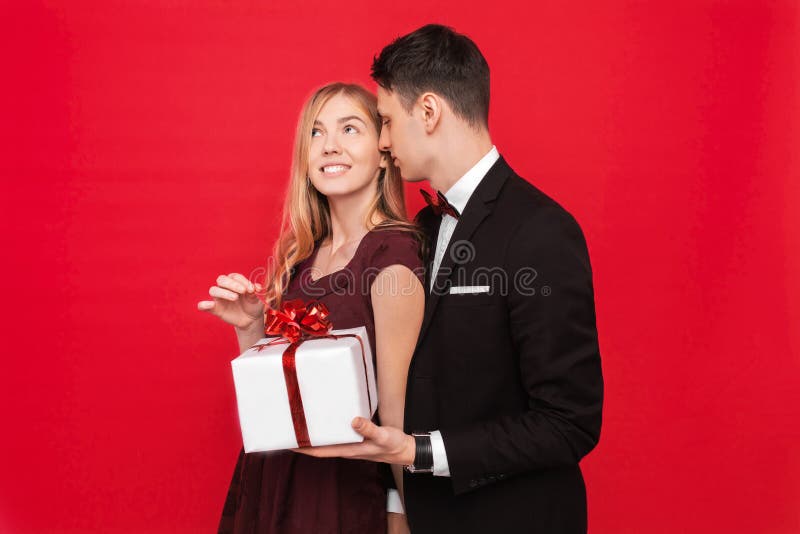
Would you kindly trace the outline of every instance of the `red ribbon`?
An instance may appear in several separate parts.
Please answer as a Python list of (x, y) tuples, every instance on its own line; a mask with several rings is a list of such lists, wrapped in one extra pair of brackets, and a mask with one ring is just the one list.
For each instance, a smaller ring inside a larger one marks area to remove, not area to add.
[(282, 360), (284, 375), (296, 439), (299, 447), (311, 446), (296, 370), (296, 350), (305, 341), (313, 338), (320, 339), (325, 338), (336, 339), (351, 337), (358, 339), (361, 347), (369, 409), (372, 413), (372, 406), (367, 373), (366, 355), (363, 342), (360, 336), (353, 334), (334, 335), (329, 333), (332, 328), (327, 307), (319, 301), (313, 301), (307, 304), (299, 299), (283, 302), (280, 311), (268, 308), (265, 317), (265, 335), (279, 337), (265, 344), (254, 346), (259, 352), (268, 346), (279, 343), (290, 343), (283, 355)]

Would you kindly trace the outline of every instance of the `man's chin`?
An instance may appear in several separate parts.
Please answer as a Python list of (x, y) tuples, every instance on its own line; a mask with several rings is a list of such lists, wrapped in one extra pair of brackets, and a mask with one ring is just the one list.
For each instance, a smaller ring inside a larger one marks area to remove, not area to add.
[(426, 178), (422, 177), (416, 177), (418, 176), (412, 177), (408, 177), (404, 175), (401, 170), (401, 177), (405, 182), (414, 183), (420, 182), (426, 180)]

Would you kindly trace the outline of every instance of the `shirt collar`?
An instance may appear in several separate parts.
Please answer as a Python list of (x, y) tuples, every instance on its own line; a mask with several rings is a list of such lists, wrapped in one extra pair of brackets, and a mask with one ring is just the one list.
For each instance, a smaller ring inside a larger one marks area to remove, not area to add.
[(491, 150), (485, 155), (453, 185), (444, 195), (450, 204), (457, 209), (459, 213), (462, 213), (469, 199), (483, 178), (494, 164), (499, 158), (499, 153), (494, 144)]

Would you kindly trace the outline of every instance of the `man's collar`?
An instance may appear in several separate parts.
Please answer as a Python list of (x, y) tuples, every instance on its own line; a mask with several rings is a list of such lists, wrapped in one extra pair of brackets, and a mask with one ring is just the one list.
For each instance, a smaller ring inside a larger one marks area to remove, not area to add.
[(444, 195), (450, 204), (457, 209), (459, 213), (462, 213), (470, 197), (489, 170), (499, 158), (499, 153), (494, 144), (491, 150), (484, 156), (453, 185)]

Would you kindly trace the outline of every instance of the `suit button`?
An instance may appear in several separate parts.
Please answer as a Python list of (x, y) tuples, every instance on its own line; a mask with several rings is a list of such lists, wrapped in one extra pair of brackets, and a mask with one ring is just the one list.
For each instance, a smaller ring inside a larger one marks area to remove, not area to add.
[(496, 477), (500, 480), (504, 479), (506, 475), (504, 474), (500, 474)]
[(469, 482), (469, 486), (472, 488), (474, 488), (478, 486), (478, 481), (473, 479)]

